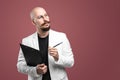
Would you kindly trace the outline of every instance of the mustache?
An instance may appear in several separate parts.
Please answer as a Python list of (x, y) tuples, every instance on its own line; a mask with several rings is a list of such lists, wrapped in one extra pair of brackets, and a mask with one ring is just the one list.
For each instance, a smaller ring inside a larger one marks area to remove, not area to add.
[(50, 23), (50, 21), (46, 21), (42, 24), (40, 25), (43, 26), (48, 23)]

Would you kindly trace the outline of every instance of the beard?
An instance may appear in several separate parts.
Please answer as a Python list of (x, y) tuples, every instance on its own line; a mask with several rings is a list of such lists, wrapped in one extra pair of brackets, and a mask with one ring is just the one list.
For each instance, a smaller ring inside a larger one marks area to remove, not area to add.
[(50, 30), (50, 26), (46, 28), (41, 28), (42, 31), (45, 32)]
[[(41, 23), (41, 27), (40, 29), (44, 32), (51, 30), (50, 29), (50, 21), (45, 21), (42, 25)], [(47, 27), (42, 27), (43, 26), (47, 25), (45, 24), (49, 24), (49, 26)]]

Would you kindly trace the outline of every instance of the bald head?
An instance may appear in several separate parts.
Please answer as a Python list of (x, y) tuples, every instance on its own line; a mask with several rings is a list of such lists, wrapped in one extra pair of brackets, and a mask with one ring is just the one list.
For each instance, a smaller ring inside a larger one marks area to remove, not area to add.
[(33, 25), (35, 25), (38, 32), (38, 33), (41, 32), (45, 32), (49, 31), (50, 27), (50, 21), (49, 17), (44, 8), (40, 7), (35, 7), (35, 9), (34, 7), (30, 13), (30, 15)]
[(34, 7), (30, 13), (31, 20), (33, 20), (36, 16), (41, 15), (44, 13), (46, 13), (45, 9), (41, 7), (35, 7), (35, 9)]

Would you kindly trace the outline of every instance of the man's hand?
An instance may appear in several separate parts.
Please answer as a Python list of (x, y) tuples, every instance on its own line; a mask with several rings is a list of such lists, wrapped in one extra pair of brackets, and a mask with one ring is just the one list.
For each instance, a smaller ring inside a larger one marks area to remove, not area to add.
[(40, 74), (45, 74), (47, 71), (47, 66), (44, 64), (38, 64), (36, 68), (37, 69), (37, 73)]
[(50, 46), (48, 50), (50, 55), (54, 57), (53, 58), (56, 60), (54, 61), (58, 61), (59, 57), (58, 52), (56, 48), (52, 48)]

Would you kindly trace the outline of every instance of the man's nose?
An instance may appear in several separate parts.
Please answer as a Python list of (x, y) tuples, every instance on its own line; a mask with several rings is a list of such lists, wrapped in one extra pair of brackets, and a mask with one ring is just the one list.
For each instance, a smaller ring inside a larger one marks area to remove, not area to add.
[(46, 21), (48, 21), (48, 18), (44, 16), (43, 15), (43, 20)]
[(44, 20), (49, 21), (50, 21), (48, 14), (47, 16), (44, 16)]

